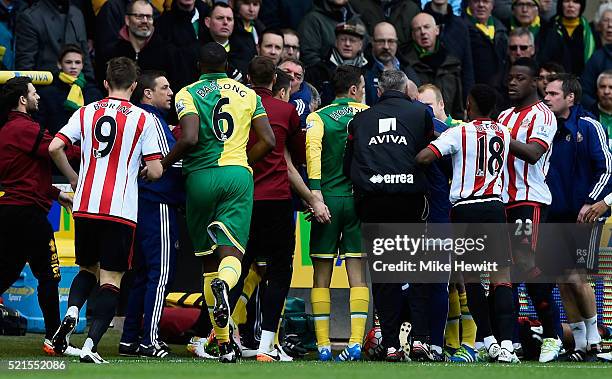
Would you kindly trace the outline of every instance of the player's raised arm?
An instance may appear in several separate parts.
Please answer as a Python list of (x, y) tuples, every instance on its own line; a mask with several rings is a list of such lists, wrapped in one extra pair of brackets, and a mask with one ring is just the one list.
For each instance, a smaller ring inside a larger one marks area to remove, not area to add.
[(249, 166), (258, 161), (271, 151), (276, 146), (276, 140), (267, 116), (261, 116), (252, 120), (252, 128), (255, 132), (258, 138), (258, 140), (247, 153)]
[(419, 152), (416, 157), (416, 161), (421, 165), (427, 166), (439, 158), (430, 147), (426, 147)]
[(168, 155), (161, 160), (161, 164), (164, 170), (171, 166), (173, 164), (182, 159), (185, 154), (198, 143), (199, 124), (200, 124), (199, 116), (195, 114), (187, 114), (180, 119), (180, 124), (181, 132), (180, 137), (173, 148), (168, 154)]
[(416, 157), (417, 163), (421, 165), (426, 166), (446, 155), (454, 154), (458, 151), (461, 143), (461, 133), (463, 126), (448, 129), (441, 134), (437, 139), (433, 141), (426, 147), (419, 152)]
[(544, 146), (537, 142), (530, 142), (526, 144), (512, 139), (510, 143), (510, 153), (532, 165), (538, 162), (541, 157), (547, 150)]
[(62, 173), (69, 180), (71, 184), (76, 182), (78, 180), (78, 176), (69, 163), (65, 150), (66, 145), (62, 139), (55, 137), (52, 141), (49, 146), (49, 154), (57, 167)]

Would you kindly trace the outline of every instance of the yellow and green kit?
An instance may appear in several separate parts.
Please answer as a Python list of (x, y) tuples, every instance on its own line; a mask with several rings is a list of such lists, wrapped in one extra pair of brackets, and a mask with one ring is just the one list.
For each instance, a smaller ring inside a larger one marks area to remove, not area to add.
[(183, 172), (186, 177), (187, 213), (187, 223), (196, 255), (206, 255), (212, 253), (217, 245), (233, 246), (244, 253), (248, 239), (253, 201), (253, 184), (252, 171), (247, 162), (247, 154), (246, 149), (252, 120), (267, 116), (260, 98), (254, 91), (242, 84), (229, 78), (223, 73), (203, 74), (198, 81), (181, 89), (176, 96), (175, 105), (179, 120), (189, 115), (199, 116), (199, 126), (198, 143), (183, 159)]
[(343, 161), (348, 133), (348, 124), (356, 113), (368, 108), (366, 104), (359, 103), (349, 98), (337, 98), (329, 105), (309, 115), (307, 119), (306, 148), (307, 167), (310, 189), (321, 191), (332, 216), (330, 224), (313, 223), (311, 228), (310, 245), (310, 253), (313, 258), (333, 258), (339, 253), (341, 257), (362, 257), (360, 225), (355, 209), (351, 181), (343, 174)]

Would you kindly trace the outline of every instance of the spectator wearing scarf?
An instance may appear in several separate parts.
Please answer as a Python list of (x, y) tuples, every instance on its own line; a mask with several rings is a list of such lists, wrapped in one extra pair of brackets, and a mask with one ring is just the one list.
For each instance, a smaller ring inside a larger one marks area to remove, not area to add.
[(46, 87), (41, 87), (38, 91), (40, 97), (38, 113), (33, 117), (53, 135), (66, 124), (71, 115), (82, 106), (98, 100), (103, 97), (102, 93), (91, 83), (87, 82), (82, 72), (83, 66), (83, 51), (76, 45), (69, 44), (64, 47), (59, 56), (57, 65), (60, 71), (56, 76), (52, 84)]
[(352, 22), (342, 23), (338, 24), (335, 30), (336, 36), (335, 46), (329, 52), (326, 59), (306, 69), (305, 80), (313, 85), (318, 90), (321, 95), (322, 106), (328, 105), (335, 99), (335, 92), (331, 81), (334, 73), (337, 67), (343, 65), (348, 65), (362, 68), (365, 77), (366, 67), (368, 61), (364, 55), (363, 50), (363, 41), (366, 34), (365, 26), (360, 22)]
[(588, 22), (582, 15), (586, 6), (586, 0), (563, 0), (558, 2), (557, 7), (557, 13), (551, 25), (544, 33), (542, 37), (541, 48), (538, 54), (538, 62), (556, 61), (562, 64), (568, 73), (572, 73), (577, 76), (581, 75), (586, 63), (592, 55), (595, 50), (596, 45), (594, 35)]
[(480, 83), (489, 85), (497, 89), (500, 83), (505, 79), (502, 76), (506, 61), (508, 41), (508, 34), (507, 29), (500, 20), (492, 16), (492, 12), (494, 4), (493, 0), (483, 1), (478, 2), (471, 0), (468, 3), (464, 20), (468, 26), (470, 42), (474, 67), (474, 79), (475, 83)]

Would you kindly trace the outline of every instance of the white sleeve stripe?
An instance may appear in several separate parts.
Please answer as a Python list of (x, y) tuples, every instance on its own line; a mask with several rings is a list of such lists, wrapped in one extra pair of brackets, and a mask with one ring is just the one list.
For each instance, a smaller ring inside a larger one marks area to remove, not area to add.
[(155, 116), (153, 116), (154, 122), (157, 130), (158, 138), (158, 142), (160, 146), (161, 151), (164, 156), (168, 154), (169, 153), (169, 149), (166, 136), (162, 125), (158, 118)]
[(592, 191), (589, 195), (593, 200), (600, 196), (603, 190), (610, 179), (612, 172), (612, 155), (609, 150), (605, 133), (601, 124), (597, 121), (589, 117), (582, 117), (581, 119), (591, 123), (594, 127), (597, 133), (601, 147), (602, 153), (603, 151), (606, 167), (606, 172), (602, 174)]
[(301, 116), (305, 109), (305, 104), (303, 100), (301, 99), (297, 99), (296, 101), (295, 99), (296, 110), (298, 114), (299, 115)]

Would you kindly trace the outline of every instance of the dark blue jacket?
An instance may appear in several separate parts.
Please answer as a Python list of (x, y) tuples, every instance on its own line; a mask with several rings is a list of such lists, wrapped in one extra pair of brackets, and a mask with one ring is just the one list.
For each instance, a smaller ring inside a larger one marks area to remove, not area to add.
[(549, 169), (546, 179), (549, 188), (552, 194), (552, 203), (549, 210), (549, 219), (558, 222), (575, 222), (581, 207), (585, 204), (591, 204), (601, 200), (612, 191), (612, 155), (608, 147), (607, 132), (597, 120), (579, 104), (570, 109), (571, 113), (567, 120), (558, 119), (558, 129), (553, 141), (552, 152)]
[[(159, 180), (154, 182), (148, 182), (139, 178), (138, 182), (139, 186), (139, 196), (150, 201), (168, 204), (174, 206), (180, 206), (184, 204), (185, 200), (184, 180), (182, 174), (182, 164), (177, 162), (165, 172)], [(164, 156), (168, 154), (175, 144), (176, 140), (162, 114), (159, 109), (153, 106), (145, 104), (139, 104), (137, 105), (154, 116), (158, 134), (160, 136), (159, 140), (161, 152)]]
[(306, 130), (306, 119), (310, 112), (310, 105), (312, 98), (312, 93), (309, 87), (303, 81), (298, 91), (290, 96), (289, 102), (295, 106), (299, 117), (300, 117), (300, 126), (302, 130)]
[[(378, 102), (378, 96), (377, 92), (378, 84), (378, 79), (380, 75), (384, 70), (383, 64), (370, 55), (368, 58), (368, 63), (364, 77), (365, 83), (366, 105), (372, 106)], [(402, 65), (396, 57), (395, 68), (404, 72), (410, 80), (412, 80), (417, 86), (421, 85), (420, 79), (414, 70), (409, 66)]]
[[(427, 220), (434, 223), (450, 223), (450, 211), (452, 206), (449, 199), (450, 191), (450, 178), (452, 171), (452, 163), (450, 155), (444, 157), (440, 160), (433, 162), (429, 167), (426, 173), (429, 184), (429, 214)], [(449, 128), (444, 122), (434, 117), (432, 110), (432, 115), (434, 126), (434, 132), (442, 133)]]

